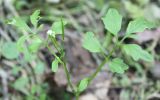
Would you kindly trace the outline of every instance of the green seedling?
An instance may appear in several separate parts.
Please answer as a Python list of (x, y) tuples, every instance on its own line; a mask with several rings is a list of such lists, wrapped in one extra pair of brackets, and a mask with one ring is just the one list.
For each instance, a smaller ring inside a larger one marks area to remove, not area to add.
[[(109, 66), (109, 70), (114, 73), (121, 74), (125, 73), (125, 72), (129, 67), (122, 58), (117, 56), (113, 56), (113, 52), (114, 54), (116, 50), (118, 50), (132, 58), (133, 58), (134, 61), (142, 60), (152, 62), (154, 59), (152, 55), (146, 51), (142, 49), (139, 45), (135, 44), (124, 44), (123, 41), (128, 38), (136, 38), (136, 32), (142, 32), (146, 29), (149, 29), (154, 27), (154, 25), (143, 18), (139, 18), (134, 20), (130, 22), (129, 23), (124, 36), (120, 41), (119, 38), (119, 34), (118, 34), (121, 29), (122, 23), (122, 17), (116, 9), (110, 8), (107, 13), (102, 19), (103, 22), (106, 30), (108, 31), (107, 36), (112, 36), (110, 40), (115, 39), (115, 43), (113, 48), (110, 51), (106, 49), (98, 39), (93, 32), (87, 32), (84, 35), (82, 43), (82, 47), (92, 53), (97, 53), (103, 54), (104, 58), (104, 59), (101, 63), (97, 68), (95, 72), (88, 77), (85, 78), (79, 81), (78, 85), (73, 85), (72, 81), (71, 80), (71, 75), (67, 67), (67, 64), (65, 56), (64, 43), (64, 26), (68, 23), (62, 19), (62, 18), (52, 24), (51, 29), (47, 31), (48, 36), (46, 40), (43, 40), (38, 34), (39, 25), (38, 22), (41, 17), (39, 16), (40, 12), (39, 10), (35, 11), (30, 17), (30, 20), (33, 26), (33, 28), (31, 28), (20, 18), (19, 17), (12, 20), (9, 24), (12, 24), (16, 26), (20, 29), (29, 33), (28, 35), (24, 35), (19, 38), (17, 42), (17, 47), (20, 53), (25, 51), (23, 50), (27, 50), (32, 53), (36, 53), (40, 48), (45, 46), (54, 57), (52, 64), (51, 69), (53, 72), (57, 72), (59, 64), (60, 65), (62, 65), (64, 69), (68, 83), (68, 85), (72, 91), (73, 94), (75, 94), (77, 100), (79, 99), (79, 95), (85, 90), (92, 81), (102, 69), (107, 62)], [(56, 50), (56, 51), (52, 50), (49, 45), (49, 42), (52, 42)], [(58, 35), (62, 37), (60, 43), (56, 38)], [(29, 46), (25, 43), (28, 42)], [(56, 52), (60, 53), (59, 54), (58, 56)], [(28, 41), (28, 40), (32, 40), (33, 41)], [(108, 51), (107, 55), (106, 51)]]

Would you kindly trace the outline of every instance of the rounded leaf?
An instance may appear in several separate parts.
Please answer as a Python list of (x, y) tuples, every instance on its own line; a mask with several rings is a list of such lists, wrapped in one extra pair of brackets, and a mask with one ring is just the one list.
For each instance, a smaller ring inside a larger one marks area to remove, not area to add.
[(15, 42), (8, 42), (4, 43), (4, 45), (2, 47), (2, 55), (8, 59), (14, 59), (18, 57), (19, 55), (19, 51), (18, 53), (17, 47)]
[(90, 51), (91, 52), (101, 52), (101, 45), (99, 41), (94, 35), (92, 32), (87, 32), (84, 37), (83, 41), (82, 45), (83, 44), (82, 46), (86, 49)]
[(102, 19), (102, 20), (104, 24), (106, 29), (114, 35), (117, 35), (121, 28), (122, 18), (122, 17), (118, 12), (116, 9), (110, 8), (107, 13)]

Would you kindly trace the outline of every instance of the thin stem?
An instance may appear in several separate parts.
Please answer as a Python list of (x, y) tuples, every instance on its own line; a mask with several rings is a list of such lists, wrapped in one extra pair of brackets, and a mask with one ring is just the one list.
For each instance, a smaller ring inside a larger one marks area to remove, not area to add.
[(118, 37), (116, 37), (116, 42), (115, 46), (109, 54), (105, 59), (98, 67), (94, 73), (90, 76), (88, 84), (88, 86), (91, 82), (97, 75), (101, 70), (104, 65), (108, 62), (113, 53), (117, 48), (118, 46), (119, 48), (119, 43), (124, 42), (123, 41), (123, 40), (122, 38), (121, 42), (118, 42)]
[(76, 93), (76, 100), (79, 100), (79, 93)]
[(120, 44), (129, 36), (127, 35), (123, 37), (119, 43)]
[[(58, 59), (59, 57), (52, 51), (48, 44), (46, 46), (51, 53)], [(64, 62), (60, 59), (59, 59), (60, 63), (62, 63)]]
[(100, 72), (103, 66), (109, 61), (110, 57), (114, 51), (114, 48), (111, 52), (105, 59), (98, 67), (94, 73), (90, 76), (88, 84), (90, 84), (93, 79), (97, 76), (98, 72)]
[[(75, 90), (71, 81), (71, 78), (69, 72), (67, 68), (66, 63), (64, 60), (64, 57), (61, 61), (61, 65), (62, 64), (65, 71), (65, 72), (67, 78), (68, 84), (72, 90), (72, 92), (75, 92)], [(53, 38), (52, 39), (54, 43), (54, 44), (57, 48), (60, 47), (56, 40)], [(61, 48), (61, 52), (59, 50), (60, 54), (62, 54), (62, 53), (63, 52)]]
[(73, 84), (72, 84), (70, 75), (66, 65), (66, 62), (64, 62), (63, 65), (63, 67), (65, 71), (65, 73), (67, 77), (68, 84), (70, 87), (73, 93), (76, 93), (76, 90), (74, 88)]
[(62, 42), (63, 40), (62, 44), (62, 48), (64, 51), (64, 42), (65, 44), (64, 39), (64, 26), (63, 19), (61, 17), (61, 21), (62, 33)]
[(61, 51), (61, 47), (60, 50), (58, 48), (59, 46), (55, 39), (56, 38), (50, 37), (52, 41), (54, 46), (59, 53), (61, 53), (62, 49)]
[[(71, 77), (66, 65), (66, 62), (64, 56), (62, 56), (62, 58), (60, 57), (60, 59), (62, 59), (61, 62), (60, 62), (63, 66), (65, 73), (66, 74), (67, 82), (68, 82), (68, 84), (71, 89), (73, 93), (76, 93), (76, 90), (74, 88), (73, 84), (72, 84)], [(55, 47), (58, 51), (62, 55), (64, 54), (64, 47), (62, 49), (61, 46), (59, 44), (56, 40), (56, 39), (51, 37), (51, 39)], [(63, 39), (63, 43), (64, 43), (64, 25), (63, 25), (63, 22), (61, 18), (61, 23), (62, 23), (62, 39)], [(58, 49), (58, 48), (60, 48)], [(60, 50), (59, 50), (60, 49)]]
[[(60, 59), (59, 59), (61, 64), (62, 64), (65, 71), (65, 72), (67, 79), (69, 85), (72, 90), (72, 92), (76, 93), (74, 92), (76, 92), (71, 81), (71, 78), (68, 70), (66, 64), (66, 62)], [(51, 49), (47, 43), (46, 45), (47, 47), (50, 52), (57, 58), (59, 58)]]
[(64, 44), (64, 25), (62, 17), (61, 19), (61, 23), (62, 27), (61, 25), (62, 29), (62, 38)]

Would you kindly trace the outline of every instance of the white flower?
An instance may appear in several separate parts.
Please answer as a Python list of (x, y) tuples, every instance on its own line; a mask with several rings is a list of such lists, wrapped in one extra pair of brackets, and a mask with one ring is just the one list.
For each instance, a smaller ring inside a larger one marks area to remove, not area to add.
[(49, 35), (55, 37), (55, 32), (51, 30), (48, 30), (47, 33)]

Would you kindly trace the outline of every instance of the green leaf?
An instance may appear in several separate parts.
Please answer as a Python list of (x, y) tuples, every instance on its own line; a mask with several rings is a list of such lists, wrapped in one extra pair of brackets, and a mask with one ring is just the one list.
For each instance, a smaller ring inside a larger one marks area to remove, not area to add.
[(52, 70), (53, 72), (57, 72), (58, 68), (58, 64), (59, 62), (56, 58), (52, 63)]
[(28, 81), (29, 81), (27, 77), (21, 77), (17, 79), (13, 84), (13, 86), (14, 88), (23, 92), (26, 92), (25, 88), (28, 83)]
[(7, 23), (13, 25), (22, 30), (24, 30), (28, 32), (32, 32), (28, 25), (27, 25), (25, 21), (24, 21), (19, 17), (17, 17), (15, 18), (9, 22)]
[(40, 85), (42, 84), (36, 84), (32, 85), (30, 92), (33, 96), (35, 93), (40, 94), (43, 92), (42, 88), (43, 90), (43, 86), (45, 83), (44, 84)]
[(38, 100), (46, 100), (47, 98), (47, 97), (46, 93), (42, 93), (39, 98), (41, 98)]
[(122, 18), (122, 17), (118, 12), (116, 9), (110, 8), (105, 16), (105, 17), (102, 18), (104, 24), (106, 29), (114, 35), (117, 35), (121, 28)]
[(126, 70), (128, 69), (128, 65), (125, 64), (122, 59), (118, 58), (113, 59), (109, 64), (109, 67), (112, 72), (117, 72), (115, 73), (123, 74), (125, 71)]
[(33, 54), (29, 52), (28, 48), (25, 46), (24, 49), (24, 51), (22, 52), (24, 56), (24, 61), (28, 62), (32, 61), (36, 59), (36, 55)]
[(40, 10), (36, 10), (30, 17), (30, 19), (31, 23), (35, 26), (33, 27), (37, 27), (38, 22), (40, 18), (39, 14), (40, 16)]
[(97, 38), (96, 38), (92, 32), (87, 32), (84, 37), (83, 41), (82, 45), (83, 44), (82, 46), (86, 49), (90, 51), (91, 52), (101, 52), (101, 45)]
[(26, 95), (29, 95), (30, 91), (29, 93), (28, 89), (26, 89), (26, 87), (29, 81), (27, 77), (22, 76), (20, 77), (13, 83), (10, 85), (13, 87), (17, 90)]
[(81, 92), (85, 90), (87, 88), (89, 80), (88, 78), (85, 78), (81, 80), (78, 86), (78, 91)]
[(149, 29), (155, 27), (155, 25), (153, 23), (149, 22), (143, 18), (139, 18), (135, 19), (135, 20), (130, 22), (128, 25), (126, 34), (129, 34), (139, 32), (143, 32), (144, 30), (148, 28)]
[(22, 52), (23, 50), (24, 52), (24, 44), (26, 40), (29, 36), (24, 35), (20, 37), (17, 41), (17, 49)]
[(16, 44), (15, 42), (8, 42), (4, 43), (4, 45), (2, 47), (2, 55), (8, 59), (14, 59), (18, 57), (19, 55), (19, 53), (17, 49)]
[(43, 73), (45, 70), (45, 66), (43, 62), (38, 61), (37, 65), (36, 66), (35, 68), (34, 66), (34, 70), (36, 74), (43, 74)]
[(13, 67), (11, 71), (12, 74), (15, 75), (15, 76), (19, 74), (20, 70), (23, 68), (18, 66), (13, 66)]
[(125, 44), (123, 47), (123, 49), (127, 55), (131, 56), (135, 61), (137, 61), (141, 59), (147, 61), (152, 62), (154, 60), (153, 56), (146, 51), (142, 49), (139, 45), (133, 44)]
[(61, 26), (65, 26), (67, 23), (67, 21), (63, 21), (63, 22), (62, 24), (62, 20), (58, 20), (60, 21), (57, 21), (53, 23), (51, 28), (52, 30), (52, 35), (53, 33), (55, 37), (56, 34), (63, 34), (63, 28), (65, 28)]
[(29, 48), (30, 52), (34, 53), (37, 52), (42, 42), (42, 41), (39, 37), (35, 36), (36, 37), (33, 37), (31, 41), (33, 42), (29, 45)]

